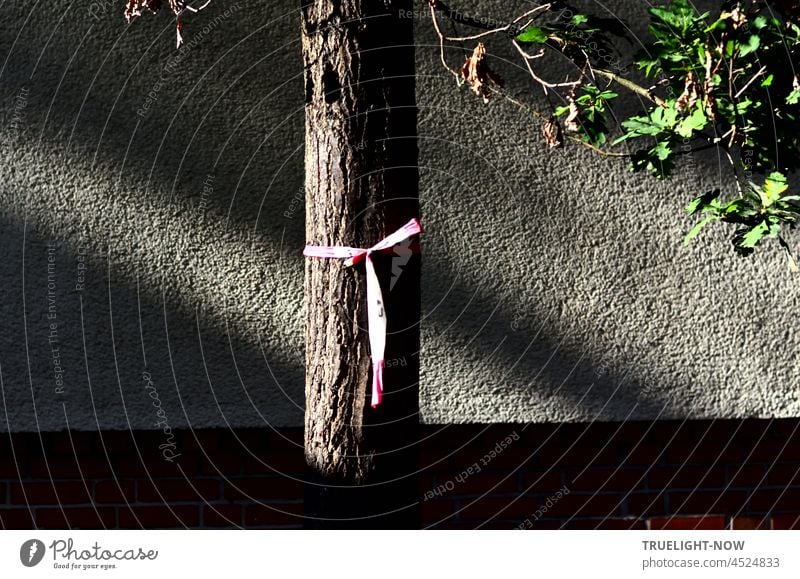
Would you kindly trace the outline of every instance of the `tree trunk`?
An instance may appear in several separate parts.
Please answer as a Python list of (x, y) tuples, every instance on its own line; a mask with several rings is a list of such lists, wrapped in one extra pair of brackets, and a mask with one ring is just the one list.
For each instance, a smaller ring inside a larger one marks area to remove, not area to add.
[[(415, 444), (418, 430), (419, 329), (419, 255), (409, 257), (399, 250), (395, 256), (376, 255), (374, 260), (384, 295), (388, 322), (384, 402), (375, 410), (368, 405), (371, 377), (367, 327), (364, 265), (347, 268), (340, 259), (305, 259), (306, 365), (305, 458), (310, 472), (306, 493), (306, 526), (332, 528), (418, 527)], [(369, 248), (413, 217), (419, 217), (412, 0), (316, 0), (302, 7), (302, 42), (305, 72), (306, 109), (306, 241), (319, 245)]]

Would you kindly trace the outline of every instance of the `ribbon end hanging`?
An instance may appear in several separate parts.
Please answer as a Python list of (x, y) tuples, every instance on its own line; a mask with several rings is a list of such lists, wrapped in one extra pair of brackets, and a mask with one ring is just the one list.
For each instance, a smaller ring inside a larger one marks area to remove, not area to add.
[(378, 360), (373, 362), (373, 370), (372, 393), (371, 407), (375, 408), (382, 402), (383, 386), (383, 378), (384, 360)]

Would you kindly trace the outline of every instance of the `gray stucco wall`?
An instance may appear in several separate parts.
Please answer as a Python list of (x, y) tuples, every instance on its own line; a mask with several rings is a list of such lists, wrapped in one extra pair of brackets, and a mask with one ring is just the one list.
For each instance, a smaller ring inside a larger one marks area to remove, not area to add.
[[(128, 28), (117, 5), (103, 0), (79, 7), (13, 0), (0, 6), (0, 145), (0, 273), (4, 282), (0, 313), (0, 429), (149, 428), (156, 424), (155, 394), (170, 427), (302, 425), (302, 144), (303, 116), (298, 20), (295, 5), (249, 1), (219, 3), (186, 24), (187, 47), (176, 53), (170, 17), (143, 17)], [(690, 194), (716, 185), (724, 174), (717, 158), (696, 156), (682, 176), (665, 183), (628, 173), (623, 163), (601, 159), (577, 147), (547, 152), (531, 119), (506, 101), (485, 105), (443, 73), (428, 18), (417, 16), (422, 210), (424, 227), (422, 419), (427, 422), (557, 421), (797, 415), (797, 278), (787, 275), (781, 253), (773, 247), (746, 261), (729, 250), (724, 230), (710, 231), (688, 250), (679, 244), (690, 223), (680, 212)], [(501, 2), (462, 2), (462, 11), (492, 17), (511, 9)], [(523, 74), (511, 63), (496, 63), (519, 95), (531, 97)], [(637, 21), (644, 8), (636, 2), (614, 2), (619, 11)], [(746, 312), (730, 308), (741, 295), (751, 298)], [(645, 213), (638, 202), (646, 195), (659, 201)]]

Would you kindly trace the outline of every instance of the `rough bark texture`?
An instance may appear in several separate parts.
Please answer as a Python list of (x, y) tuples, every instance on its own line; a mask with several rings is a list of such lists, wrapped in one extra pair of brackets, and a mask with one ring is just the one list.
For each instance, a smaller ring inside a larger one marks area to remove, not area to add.
[[(416, 499), (414, 445), (418, 425), (419, 257), (415, 256), (398, 271), (402, 256), (376, 256), (375, 263), (382, 283), (389, 325), (386, 356), (387, 362), (384, 402), (377, 410), (369, 407), (371, 375), (366, 312), (366, 289), (363, 265), (347, 269), (339, 259), (307, 259), (305, 274), (306, 340), (306, 392), (305, 453), (311, 476), (305, 499), (309, 526), (344, 527), (415, 526)], [(412, 1), (346, 0), (317, 0), (302, 7), (302, 33), (306, 89), (306, 234), (309, 244), (368, 247), (419, 214), (414, 79), (413, 21), (403, 13), (412, 9)]]

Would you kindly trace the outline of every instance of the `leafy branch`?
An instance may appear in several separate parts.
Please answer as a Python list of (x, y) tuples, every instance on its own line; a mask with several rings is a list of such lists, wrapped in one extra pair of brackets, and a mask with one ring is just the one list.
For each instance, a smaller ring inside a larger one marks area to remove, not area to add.
[[(686, 212), (702, 217), (685, 238), (690, 242), (707, 224), (716, 221), (737, 224), (732, 243), (741, 255), (750, 255), (763, 239), (775, 237), (787, 253), (791, 269), (797, 267), (780, 232), (783, 227), (794, 227), (800, 217), (800, 196), (790, 193), (787, 176), (800, 168), (800, 57), (800, 28), (797, 24), (800, 3), (791, 1), (770, 2), (758, 0), (723, 1), (716, 12), (699, 13), (685, 0), (675, 0), (649, 9), (651, 39), (628, 66), (620, 66), (612, 36), (632, 42), (626, 25), (580, 12), (563, 2), (554, 1), (527, 10), (503, 26), (463, 17), (440, 0), (428, 0), (434, 28), (440, 40), (440, 58), (460, 86), (465, 84), (486, 103), (496, 94), (525, 108), (540, 120), (543, 139), (554, 149), (571, 140), (605, 156), (626, 156), (633, 171), (649, 171), (659, 179), (672, 175), (680, 157), (702, 149), (718, 148), (729, 161), (737, 191), (724, 194), (718, 190), (695, 195)], [(540, 109), (511, 96), (497, 73), (489, 65), (486, 42), (510, 42), (534, 85), (544, 93), (550, 109)], [(572, 64), (565, 79), (546, 79), (539, 66), (553, 53)], [(613, 110), (620, 93), (639, 98), (644, 111), (622, 119)], [(459, 68), (452, 67), (446, 60), (447, 44), (477, 41)], [(474, 34), (445, 36), (438, 18), (480, 30)], [(624, 143), (627, 153), (615, 149)], [(611, 128), (609, 118), (619, 123)]]

